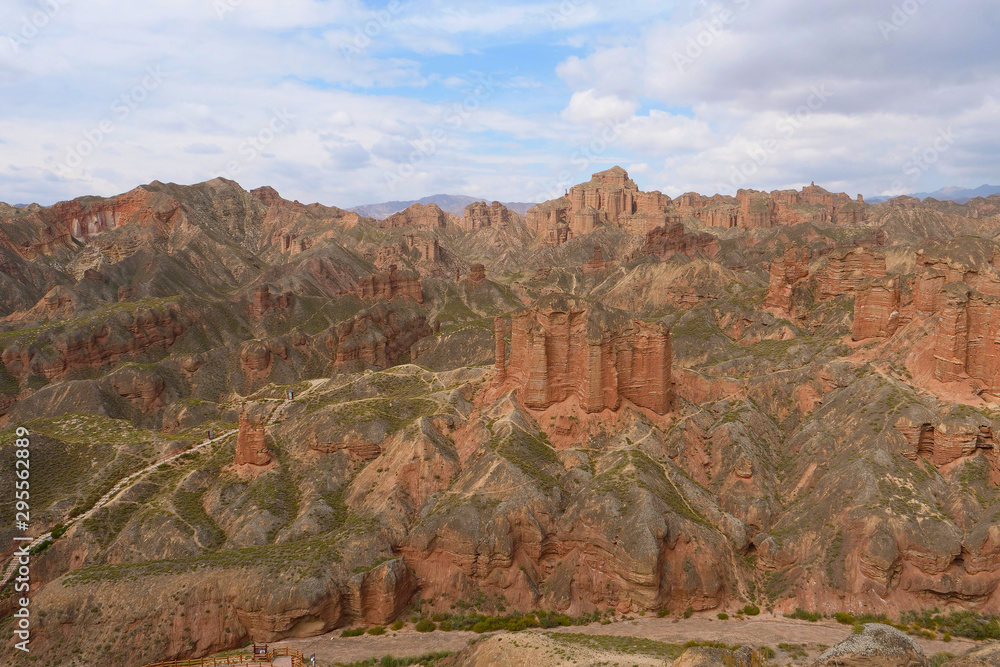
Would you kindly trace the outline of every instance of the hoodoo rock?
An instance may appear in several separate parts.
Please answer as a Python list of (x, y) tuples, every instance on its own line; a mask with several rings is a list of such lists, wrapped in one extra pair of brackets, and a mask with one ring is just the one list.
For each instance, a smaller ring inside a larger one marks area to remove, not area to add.
[(239, 428), (234, 462), (234, 466), (246, 466), (265, 467), (274, 461), (273, 456), (266, 445), (265, 439), (266, 435), (265, 426), (261, 423), (250, 419), (241, 412), (239, 420)]
[(627, 312), (607, 308), (570, 295), (557, 294), (543, 297), (533, 307), (512, 316), (512, 325), (510, 362), (505, 370), (507, 384), (526, 407), (540, 410), (575, 395), (586, 412), (618, 408), (622, 398), (660, 414), (670, 411), (672, 399), (670, 331), (666, 326), (635, 321)]
[(250, 312), (251, 316), (254, 320), (258, 320), (273, 309), (287, 310), (291, 305), (292, 296), (289, 292), (273, 296), (268, 285), (259, 285), (254, 288), (254, 292), (250, 306)]
[(898, 278), (883, 278), (881, 279), (871, 279), (862, 284), (856, 291), (852, 339), (856, 341), (879, 337), (888, 337), (894, 334), (900, 323), (900, 291)]
[(382, 299), (391, 300), (397, 296), (408, 296), (419, 303), (423, 303), (422, 283), (418, 274), (408, 271), (399, 271), (397, 265), (391, 265), (388, 271), (370, 275), (359, 281), (356, 292), (361, 299)]
[(808, 248), (802, 248), (791, 246), (786, 249), (783, 255), (771, 263), (769, 270), (769, 285), (765, 303), (767, 307), (775, 308), (787, 313), (791, 311), (792, 301), (792, 288), (795, 283), (807, 277), (809, 273), (810, 252)]
[(443, 254), (438, 240), (434, 238), (425, 236), (411, 234), (404, 237), (406, 245), (411, 251), (416, 251), (419, 262), (437, 263), (443, 260)]

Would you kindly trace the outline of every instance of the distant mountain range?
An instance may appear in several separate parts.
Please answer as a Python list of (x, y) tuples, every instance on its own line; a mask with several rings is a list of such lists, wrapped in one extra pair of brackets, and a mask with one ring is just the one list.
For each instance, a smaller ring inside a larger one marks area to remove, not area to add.
[[(971, 189), (952, 186), (942, 188), (934, 192), (928, 193), (914, 193), (910, 196), (921, 199), (930, 198), (946, 201), (953, 201), (960, 204), (963, 204), (976, 197), (985, 197), (995, 194), (1000, 194), (1000, 186), (989, 185), (985, 184), (984, 185)], [(865, 197), (866, 202), (875, 203), (885, 201), (891, 198), (887, 196)]]
[[(419, 203), (424, 205), (435, 204), (444, 211), (462, 216), (467, 205), (479, 201), (484, 201), (489, 203), (493, 200), (486, 198), (478, 198), (461, 195), (436, 194), (418, 200), (398, 201), (392, 201), (353, 207), (348, 210), (360, 215), (382, 220), (393, 214), (404, 210), (414, 203)], [(508, 208), (524, 216), (527, 210), (536, 204), (529, 202), (501, 202)]]

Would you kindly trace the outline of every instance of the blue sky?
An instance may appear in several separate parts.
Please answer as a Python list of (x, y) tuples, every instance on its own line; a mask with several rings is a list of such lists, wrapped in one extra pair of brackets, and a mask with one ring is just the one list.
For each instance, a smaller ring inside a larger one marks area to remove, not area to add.
[(112, 195), (153, 180), (193, 183), (224, 175), (249, 188), (272, 184), (284, 197), (343, 206), (445, 193), (539, 202), (615, 163), (626, 168), (642, 189), (670, 194), (798, 187), (814, 180), (830, 189), (875, 196), (1000, 182), (1000, 49), (995, 48), (1000, 3), (965, 0), (843, 0), (809, 3), (769, 0), (506, 3), (443, 1), (273, 0), (7, 0), (0, 9), (0, 201), (46, 203), (87, 194)]

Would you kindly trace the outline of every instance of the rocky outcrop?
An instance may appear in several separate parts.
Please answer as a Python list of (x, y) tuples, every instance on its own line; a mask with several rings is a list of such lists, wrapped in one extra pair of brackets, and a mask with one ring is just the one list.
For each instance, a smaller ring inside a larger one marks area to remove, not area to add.
[(149, 413), (164, 406), (165, 381), (162, 377), (150, 371), (146, 371), (135, 368), (128, 367), (117, 370), (107, 378), (113, 391), (119, 396), (127, 401), (142, 413)]
[(266, 435), (266, 428), (261, 422), (251, 420), (246, 414), (241, 413), (239, 419), (239, 428), (235, 453), (234, 466), (251, 466), (260, 468), (268, 466), (274, 461), (273, 455), (268, 448), (265, 441)]
[(350, 616), (360, 622), (373, 625), (384, 625), (392, 621), (405, 611), (413, 595), (418, 589), (418, 581), (401, 558), (395, 558), (376, 567), (368, 572), (356, 575), (348, 581), (348, 592), (345, 609)]
[(361, 299), (380, 299), (391, 300), (397, 296), (404, 296), (412, 298), (419, 303), (423, 303), (422, 283), (418, 274), (408, 271), (399, 271), (397, 265), (391, 265), (388, 271), (369, 275), (359, 281), (355, 292)]
[(42, 334), (36, 343), (13, 343), (5, 347), (0, 357), (8, 372), (20, 379), (39, 374), (51, 381), (62, 378), (71, 370), (83, 368), (99, 368), (105, 364), (113, 365), (124, 359), (144, 354), (152, 348), (168, 350), (192, 323), (191, 319), (171, 307), (165, 310), (153, 308), (141, 308), (132, 313), (122, 310), (92, 331), (80, 329), (62, 333)]
[(273, 296), (268, 285), (259, 285), (254, 288), (252, 300), (250, 304), (250, 315), (252, 319), (258, 320), (272, 310), (287, 310), (291, 307), (292, 297), (292, 293), (285, 293)]
[(512, 316), (511, 350), (510, 361), (506, 369), (506, 381), (526, 407), (543, 409), (574, 396), (586, 412), (618, 408), (623, 398), (660, 414), (668, 413), (672, 402), (670, 330), (662, 325), (645, 323), (632, 319), (626, 312), (614, 310), (567, 295), (551, 295), (538, 301), (533, 307)]
[(1000, 453), (993, 435), (991, 422), (975, 411), (965, 415), (947, 415), (940, 417), (918, 409), (911, 408), (903, 413), (894, 423), (894, 428), (903, 435), (909, 447), (901, 453), (912, 460), (922, 457), (937, 467), (945, 466), (961, 458), (983, 454), (990, 468), (1000, 471)]
[(411, 251), (416, 251), (418, 257), (417, 262), (423, 262), (434, 263), (441, 262), (443, 258), (443, 252), (438, 240), (432, 237), (411, 234), (404, 237), (406, 245)]
[(880, 278), (886, 276), (886, 261), (884, 255), (870, 249), (855, 247), (843, 247), (832, 250), (827, 257), (826, 265), (818, 274), (818, 291), (817, 298), (822, 301), (855, 292), (862, 282), (869, 278)]
[(691, 233), (686, 232), (683, 223), (677, 222), (664, 227), (657, 227), (647, 233), (645, 241), (637, 254), (642, 255), (652, 256), (662, 259), (678, 254), (693, 258), (699, 254), (712, 259), (718, 254), (720, 247), (717, 239), (710, 234), (697, 232)]
[(469, 275), (467, 280), (470, 284), (474, 285), (482, 283), (486, 278), (485, 267), (482, 263), (471, 264)]
[(498, 201), (494, 201), (489, 205), (481, 201), (466, 206), (460, 225), (468, 232), (491, 227), (503, 227), (510, 226), (519, 216)]
[(389, 216), (381, 221), (376, 221), (376, 225), (383, 228), (396, 228), (400, 227), (426, 229), (435, 229), (444, 228), (450, 224), (458, 224), (461, 219), (453, 214), (445, 212), (433, 203), (425, 205), (418, 203), (414, 203), (405, 210)]
[(624, 169), (616, 166), (608, 170), (593, 174), (591, 181), (571, 187), (564, 197), (537, 205), (528, 210), (526, 221), (529, 229), (542, 236), (549, 245), (557, 245), (577, 236), (590, 233), (600, 224), (615, 224), (634, 234), (644, 235), (656, 227), (666, 225), (669, 221), (666, 211), (671, 199), (659, 192), (641, 192)]
[(782, 225), (794, 225), (807, 222), (843, 224), (860, 224), (869, 218), (869, 208), (859, 194), (855, 201), (843, 193), (831, 193), (813, 183), (800, 191), (790, 190), (776, 190), (769, 193), (741, 188), (735, 197), (716, 195), (709, 197), (689, 192), (674, 200), (672, 208), (679, 215), (697, 218), (709, 226), (716, 227), (749, 229)]
[(855, 294), (854, 316), (852, 338), (857, 341), (873, 338), (883, 338), (893, 336), (900, 324), (900, 290), (898, 278), (882, 278), (880, 279), (870, 279), (861, 284)]
[(878, 623), (869, 623), (864, 625), (862, 633), (852, 634), (820, 655), (814, 667), (925, 667), (930, 664), (919, 644), (910, 636), (891, 626)]
[(786, 313), (791, 313), (792, 305), (792, 288), (797, 282), (809, 276), (809, 265), (811, 254), (808, 248), (793, 246), (789, 246), (779, 258), (771, 262), (769, 269), (769, 282), (765, 305), (770, 308), (774, 308)]
[(361, 312), (353, 318), (339, 325), (334, 338), (329, 343), (333, 354), (334, 366), (342, 366), (352, 362), (362, 362), (383, 368), (387, 368), (399, 362), (400, 358), (410, 353), (410, 348), (420, 339), (433, 334), (432, 329), (428, 325), (426, 315), (414, 310), (385, 302), (381, 302)]
[(979, 382), (982, 388), (992, 393), (1000, 391), (1000, 311), (1000, 297), (987, 296), (973, 290), (963, 283), (948, 283), (945, 287), (938, 328), (934, 341), (935, 377), (944, 383), (969, 378)]
[(583, 265), (582, 269), (584, 274), (594, 274), (604, 272), (607, 268), (607, 264), (604, 259), (603, 252), (600, 246), (594, 246), (593, 256)]
[(275, 358), (279, 358), (284, 361), (288, 361), (290, 352), (285, 342), (280, 339), (272, 338), (273, 339), (247, 341), (240, 346), (239, 352), (242, 371), (247, 379), (252, 382), (264, 381), (271, 373)]

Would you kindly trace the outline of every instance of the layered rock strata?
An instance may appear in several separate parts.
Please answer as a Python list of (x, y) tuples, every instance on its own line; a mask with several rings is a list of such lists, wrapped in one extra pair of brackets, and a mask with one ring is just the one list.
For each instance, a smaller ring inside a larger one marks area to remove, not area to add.
[(391, 300), (397, 296), (408, 296), (419, 303), (423, 303), (422, 283), (418, 274), (408, 271), (399, 271), (397, 265), (391, 265), (388, 271), (369, 275), (357, 283), (356, 294), (363, 299), (382, 299)]
[(274, 459), (265, 442), (266, 434), (264, 425), (257, 421), (253, 421), (241, 412), (239, 419), (239, 427), (234, 462), (234, 466), (250, 466), (263, 467), (272, 463)]
[(533, 307), (512, 316), (511, 350), (510, 361), (505, 370), (506, 381), (526, 407), (541, 410), (575, 395), (584, 411), (591, 412), (618, 408), (623, 398), (660, 414), (668, 413), (672, 400), (670, 331), (666, 326), (635, 321), (624, 311), (613, 310), (572, 296), (559, 294), (544, 297)]

